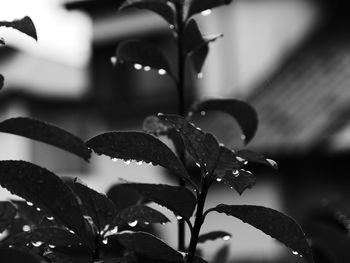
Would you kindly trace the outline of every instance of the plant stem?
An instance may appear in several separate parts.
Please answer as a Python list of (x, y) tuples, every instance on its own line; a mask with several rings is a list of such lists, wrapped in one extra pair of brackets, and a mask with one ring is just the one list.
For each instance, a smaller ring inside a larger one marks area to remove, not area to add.
[[(181, 116), (185, 116), (185, 100), (184, 96), (185, 92), (185, 65), (186, 61), (184, 56), (183, 41), (183, 31), (184, 26), (183, 17), (183, 4), (179, 0), (176, 5), (177, 13), (177, 27), (178, 31), (177, 40), (178, 64), (178, 80), (177, 84), (178, 100), (178, 114)], [(185, 221), (181, 218), (178, 223), (178, 250), (185, 251)], [(184, 159), (184, 152), (180, 153), (179, 154), (180, 159), (183, 163)], [(179, 183), (180, 186), (185, 186), (185, 181), (180, 178)]]
[(188, 254), (186, 263), (193, 263), (194, 261), (195, 254), (201, 227), (203, 223), (204, 219), (203, 213), (206, 197), (208, 192), (209, 184), (208, 186), (208, 182), (205, 178), (201, 193), (199, 195), (197, 208), (196, 213), (196, 217), (193, 230), (191, 237)]

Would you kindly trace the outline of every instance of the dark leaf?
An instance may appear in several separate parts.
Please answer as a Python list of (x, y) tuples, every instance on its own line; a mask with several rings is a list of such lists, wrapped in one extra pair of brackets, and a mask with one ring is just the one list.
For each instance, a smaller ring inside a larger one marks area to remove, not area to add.
[(203, 243), (207, 241), (215, 241), (217, 239), (222, 239), (227, 240), (231, 238), (231, 234), (227, 232), (223, 231), (213, 231), (208, 233), (200, 235), (198, 239), (198, 243)]
[(241, 195), (246, 189), (251, 188), (255, 185), (256, 181), (256, 177), (249, 171), (247, 171), (243, 169), (238, 169), (240, 170), (227, 171), (223, 177), (218, 177), (217, 180), (222, 180), (222, 182), (233, 188)]
[(80, 206), (72, 190), (57, 176), (46, 169), (25, 161), (0, 161), (0, 185), (8, 190), (12, 193), (17, 195), (43, 209), (60, 221), (66, 226), (72, 230), (85, 241), (87, 240), (84, 220)]
[(170, 148), (158, 139), (151, 135), (143, 132), (127, 131), (129, 132), (112, 132), (101, 134), (91, 139), (86, 143), (88, 147), (92, 148), (97, 154), (103, 154), (113, 158), (117, 158), (127, 160), (143, 161), (149, 163), (151, 162), (155, 165), (159, 165), (172, 171), (186, 181), (191, 182), (191, 180), (184, 167), (180, 161)]
[(218, 143), (216, 139), (213, 135), (204, 133), (200, 129), (189, 122), (184, 118), (180, 116), (174, 115), (162, 115), (157, 117), (161, 118), (160, 119), (171, 124), (180, 134), (183, 140), (185, 147), (189, 153), (194, 159), (197, 164), (202, 167), (205, 166), (208, 172), (211, 173), (215, 168), (217, 164), (219, 158), (220, 152), (220, 148)]
[(143, 205), (136, 205), (127, 208), (118, 213), (118, 214), (115, 219), (115, 224), (119, 226), (123, 226), (127, 224), (129, 224), (129, 226), (134, 227), (138, 224), (141, 223), (139, 224), (147, 225), (153, 223), (167, 223), (171, 221), (168, 218), (158, 211), (147, 206)]
[(120, 9), (133, 8), (144, 9), (149, 10), (159, 15), (165, 19), (169, 24), (174, 26), (175, 24), (175, 7), (173, 3), (169, 1), (159, 0), (128, 0), (124, 2), (124, 3), (120, 8)]
[(26, 251), (21, 249), (15, 248), (2, 248), (4, 249), (0, 249), (0, 262), (3, 263), (41, 263), (41, 261), (39, 257), (29, 253)]
[(192, 192), (185, 187), (155, 184), (128, 183), (117, 185), (119, 189), (124, 189), (125, 192), (129, 191), (137, 192), (140, 199), (140, 203), (150, 202), (154, 202), (167, 208), (172, 211), (177, 215), (179, 215), (187, 219), (189, 219), (192, 215), (196, 205), (196, 199)]
[(244, 139), (245, 143), (248, 143), (254, 136), (256, 132), (258, 125), (258, 119), (257, 114), (254, 108), (247, 103), (246, 102), (234, 99), (212, 99), (210, 100), (206, 100), (198, 103), (193, 106), (193, 111), (197, 112), (206, 111), (220, 111), (225, 112), (232, 116), (237, 121), (240, 126), (242, 130), (243, 134), (242, 138)]
[(12, 203), (3, 201), (4, 202), (0, 202), (0, 233), (7, 229), (15, 217), (17, 213), (17, 209), (16, 208)]
[(2, 89), (4, 85), (4, 79), (3, 75), (0, 74), (0, 89)]
[(279, 168), (276, 162), (270, 159), (267, 159), (262, 155), (258, 153), (248, 150), (240, 150), (236, 152), (236, 155), (244, 159), (243, 162), (245, 161), (249, 162), (266, 164), (267, 165), (275, 169)]
[(43, 245), (49, 245), (60, 246), (64, 247), (65, 246), (73, 246), (78, 247), (80, 243), (80, 239), (73, 233), (65, 229), (53, 227), (46, 227), (44, 228), (38, 228), (32, 231), (19, 233), (11, 236), (5, 240), (5, 245), (12, 245), (20, 247), (24, 247), (28, 243), (29, 243), (36, 247)]
[(155, 69), (160, 70), (164, 70), (172, 76), (171, 69), (169, 65), (168, 61), (163, 53), (155, 46), (147, 42), (138, 40), (130, 40), (121, 43), (118, 47), (116, 53), (117, 61), (121, 61), (130, 63), (135, 64), (139, 64), (143, 66), (148, 66)]
[(17, 135), (36, 140), (59, 148), (72, 153), (82, 158), (87, 161), (89, 160), (91, 152), (84, 144), (84, 143), (81, 139), (62, 129), (53, 125), (40, 121), (29, 118), (19, 117), (17, 118), (12, 118), (4, 121), (0, 123), (0, 132), (8, 133)]
[(92, 189), (78, 182), (74, 182), (74, 190), (78, 195), (82, 202), (86, 212), (92, 219), (97, 228), (101, 232), (107, 224), (111, 224), (116, 214), (115, 204), (103, 194), (99, 193)]
[(301, 228), (296, 222), (295, 220), (275, 210), (261, 206), (243, 205), (225, 205), (221, 204), (211, 210), (221, 213), (224, 213), (228, 215), (233, 216), (253, 226), (283, 243), (287, 246), (301, 255), (310, 262), (313, 262), (312, 252), (308, 244), (304, 233)]
[(203, 11), (212, 9), (223, 5), (227, 5), (231, 3), (233, 1), (231, 0), (192, 0), (190, 3), (189, 9), (187, 12), (187, 16), (188, 18)]
[(10, 27), (22, 32), (22, 33), (26, 34), (31, 37), (37, 40), (37, 36), (35, 27), (30, 17), (26, 16), (23, 18), (18, 20), (10, 21), (12, 22), (4, 21), (0, 21), (0, 27), (2, 26), (6, 27)]
[(140, 255), (149, 259), (156, 260), (163, 260), (166, 262), (170, 261), (171, 262), (182, 262), (183, 258), (182, 254), (178, 252), (174, 249), (170, 247), (160, 239), (148, 233), (140, 232), (134, 232), (126, 231), (119, 234), (110, 237), (118, 240), (122, 245), (130, 251), (136, 253), (134, 254)]
[(210, 262), (217, 263), (228, 263), (229, 261), (230, 251), (230, 247), (229, 245), (225, 245), (221, 247), (215, 254), (212, 261)]
[(0, 37), (0, 45), (5, 45), (6, 44), (4, 38)]
[[(31, 227), (36, 227), (40, 226), (43, 222), (44, 221), (44, 217), (47, 216), (51, 219), (50, 215), (46, 215), (44, 211), (42, 210), (38, 211), (34, 204), (25, 202), (26, 201), (11, 200), (12, 203), (17, 207), (17, 211), (19, 218), (23, 219), (23, 222)], [(54, 221), (53, 217), (52, 216), (52, 221)]]
[(194, 263), (207, 263), (207, 261), (206, 261), (202, 258), (198, 256), (195, 256), (194, 259)]
[(232, 172), (235, 170), (241, 169), (243, 165), (243, 163), (239, 162), (236, 157), (236, 154), (231, 150), (223, 146), (220, 146), (220, 154), (218, 162), (215, 170), (214, 173), (217, 177), (221, 177), (225, 176), (226, 172)]

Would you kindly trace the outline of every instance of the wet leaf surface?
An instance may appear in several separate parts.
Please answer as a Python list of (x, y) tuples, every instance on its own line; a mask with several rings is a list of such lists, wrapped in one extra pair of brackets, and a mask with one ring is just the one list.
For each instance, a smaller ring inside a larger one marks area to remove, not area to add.
[(143, 132), (129, 131), (127, 132), (112, 132), (101, 134), (91, 139), (86, 143), (88, 147), (92, 148), (97, 154), (103, 154), (113, 158), (128, 160), (140, 161), (148, 163), (152, 162), (155, 165), (159, 165), (170, 170), (183, 179), (189, 182), (191, 181), (187, 172), (181, 162), (168, 146), (152, 135)]
[(221, 213), (225, 213), (227, 215), (236, 217), (246, 223), (251, 225), (283, 243), (284, 244), (301, 255), (310, 262), (313, 262), (313, 259), (311, 249), (308, 244), (304, 233), (300, 226), (297, 224), (295, 220), (273, 209), (260, 206), (244, 205), (225, 205), (221, 204), (211, 210)]
[(212, 99), (199, 102), (194, 105), (192, 110), (195, 112), (208, 111), (219, 111), (224, 112), (232, 116), (237, 122), (241, 128), (243, 133), (244, 142), (247, 143), (251, 141), (255, 134), (258, 126), (258, 117), (257, 113), (254, 108), (247, 103), (246, 102), (234, 99)]
[(28, 162), (22, 161), (0, 161), (0, 185), (8, 190), (12, 193), (17, 195), (34, 204), (41, 209), (43, 209), (48, 213), (60, 221), (66, 226), (72, 230), (85, 241), (87, 240), (84, 220), (81, 209), (75, 196), (71, 189), (57, 176), (48, 170)]
[(82, 140), (74, 135), (62, 129), (51, 124), (47, 123), (37, 120), (29, 118), (21, 117), (13, 118), (0, 122), (0, 132), (13, 134), (36, 140), (59, 148), (74, 154), (82, 158), (86, 161), (88, 161), (90, 157), (91, 151), (87, 148)]
[(41, 263), (41, 261), (39, 257), (32, 254), (22, 249), (14, 248), (1, 248), (0, 251), (0, 262), (3, 263)]
[(274, 161), (270, 159), (266, 159), (263, 155), (249, 150), (245, 150), (244, 148), (244, 150), (240, 150), (236, 152), (236, 155), (242, 158), (246, 161), (256, 163), (261, 163), (271, 167), (272, 168), (277, 169), (278, 167), (277, 163)]
[(0, 233), (7, 229), (11, 224), (15, 217), (17, 213), (17, 209), (16, 208), (13, 204), (9, 202), (3, 201), (4, 202), (0, 202)]
[(231, 3), (233, 1), (231, 0), (191, 0), (190, 3), (189, 9), (187, 12), (187, 16), (188, 18), (203, 11), (212, 9), (223, 5), (227, 5)]
[(10, 27), (15, 29), (37, 40), (37, 35), (35, 27), (30, 17), (26, 16), (24, 18), (16, 20), (10, 21), (12, 22), (4, 21), (0, 21), (0, 27)]
[(251, 188), (255, 185), (256, 181), (256, 177), (250, 172), (243, 169), (238, 169), (240, 170), (227, 171), (223, 177), (221, 177), (223, 183), (224, 183), (230, 187), (235, 189), (241, 196), (245, 190)]

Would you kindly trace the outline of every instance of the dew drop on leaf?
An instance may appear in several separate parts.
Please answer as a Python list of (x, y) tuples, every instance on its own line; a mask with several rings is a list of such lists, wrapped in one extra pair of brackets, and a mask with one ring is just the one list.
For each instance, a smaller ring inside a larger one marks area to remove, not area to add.
[(29, 206), (32, 206), (35, 205), (31, 202), (27, 202), (25, 203)]
[(222, 180), (222, 178), (217, 178), (216, 180), (217, 182), (221, 182)]
[(298, 255), (300, 254), (296, 251), (292, 251), (293, 255)]
[(170, 24), (169, 27), (170, 29), (174, 29), (176, 27), (174, 25)]
[(198, 79), (202, 79), (203, 77), (203, 73), (201, 72), (197, 74), (197, 77)]
[(142, 69), (142, 65), (140, 64), (136, 64), (138, 63), (134, 64), (134, 68), (137, 70), (141, 70)]
[(35, 209), (40, 212), (42, 210), (38, 207)]
[(175, 217), (179, 220), (183, 219), (182, 218), (182, 217), (178, 215), (178, 216)]
[(206, 16), (210, 15), (212, 13), (211, 9), (208, 9), (203, 11), (202, 10), (201, 15)]
[(48, 245), (48, 247), (52, 249), (56, 247), (55, 245), (50, 245), (52, 244)]
[(224, 241), (227, 241), (231, 239), (231, 236), (229, 235), (227, 235), (222, 238)]
[(144, 223), (145, 225), (149, 225), (150, 223), (146, 221)]
[(206, 112), (205, 111), (201, 111), (200, 114), (201, 116), (205, 116), (206, 114)]
[(54, 217), (52, 216), (48, 216), (46, 217), (48, 221), (49, 219), (50, 221), (54, 220)]
[(34, 247), (40, 247), (43, 243), (44, 242), (38, 241), (36, 242), (31, 242)]
[(127, 224), (131, 227), (135, 227), (137, 225), (138, 221), (136, 220), (131, 222), (130, 222)]
[(197, 165), (195, 166), (200, 167), (200, 164), (198, 163), (195, 164)]
[(237, 170), (233, 170), (232, 173), (235, 177), (238, 177), (239, 175), (239, 171)]
[(108, 244), (108, 239), (106, 238), (104, 239), (103, 239), (102, 243), (106, 245)]
[(271, 166), (275, 168), (279, 166), (277, 164), (274, 160), (270, 159), (266, 159), (266, 160)]
[(32, 228), (28, 225), (23, 225), (22, 230), (25, 232), (29, 232), (31, 229)]
[(159, 75), (165, 75), (167, 73), (166, 70), (162, 69), (159, 69), (158, 72)]
[(240, 162), (244, 162), (245, 160), (245, 159), (239, 156), (236, 156), (236, 159)]
[(188, 113), (189, 118), (190, 117), (193, 116), (193, 112), (191, 111), (189, 112)]
[(144, 71), (150, 71), (151, 69), (151, 67), (150, 66), (146, 66), (142, 69), (144, 69)]
[(243, 133), (241, 136), (242, 141), (243, 140), (247, 139), (246, 138), (246, 137)]
[(113, 66), (114, 64), (114, 67), (117, 63), (117, 58), (114, 56), (113, 55), (110, 59), (110, 60)]

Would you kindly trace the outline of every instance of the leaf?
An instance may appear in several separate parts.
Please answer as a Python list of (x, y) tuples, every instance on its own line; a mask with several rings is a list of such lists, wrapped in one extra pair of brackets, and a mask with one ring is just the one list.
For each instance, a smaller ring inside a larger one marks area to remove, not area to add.
[(37, 35), (35, 26), (30, 17), (26, 16), (24, 18), (10, 22), (6, 21), (0, 21), (0, 28), (1, 26), (6, 27), (10, 27), (15, 29), (37, 40)]
[(3, 75), (0, 74), (0, 90), (3, 88), (4, 84), (4, 79)]
[(142, 224), (159, 223), (167, 223), (171, 221), (168, 218), (158, 211), (147, 206), (143, 205), (136, 205), (127, 208), (118, 213), (118, 214), (115, 219), (115, 224), (119, 227), (128, 224), (133, 227), (140, 223)]
[(310, 262), (313, 262), (312, 252), (306, 240), (305, 234), (295, 220), (273, 209), (260, 206), (244, 205), (226, 205), (222, 204), (210, 210), (236, 217), (244, 222), (253, 226), (283, 243), (294, 251), (297, 252)]
[(166, 262), (170, 261), (171, 262), (183, 262), (183, 258), (182, 254), (170, 247), (160, 239), (148, 233), (142, 232), (135, 232), (125, 231), (119, 234), (111, 236), (111, 238), (116, 239), (126, 248), (130, 251), (145, 257), (149, 259), (156, 260), (163, 260)]
[(196, 205), (196, 199), (190, 190), (184, 187), (178, 186), (174, 186), (158, 184), (151, 184), (129, 183), (117, 185), (121, 188), (127, 189), (130, 191), (136, 191), (140, 196), (144, 200), (141, 202), (154, 202), (162, 206), (164, 206), (175, 213), (176, 215), (180, 215), (184, 218), (189, 219), (192, 215)]
[(4, 202), (0, 202), (0, 233), (6, 230), (10, 225), (15, 217), (17, 213), (17, 209), (16, 208), (13, 204), (9, 202), (3, 201)]
[(36, 246), (46, 245), (46, 246), (50, 245), (66, 247), (69, 246), (73, 246), (78, 247), (80, 243), (80, 239), (74, 234), (65, 229), (54, 227), (46, 227), (44, 228), (36, 228), (35, 230), (28, 232), (24, 232), (17, 234), (11, 236), (5, 240), (5, 245), (11, 245), (21, 247), (25, 247), (26, 244), (29, 243)]
[(36, 140), (59, 148), (72, 153), (88, 161), (90, 157), (91, 151), (86, 147), (81, 139), (62, 129), (51, 124), (29, 118), (21, 117), (13, 118), (0, 122), (0, 132), (13, 134)]
[(233, 170), (232, 172), (228, 171), (226, 171), (225, 175), (221, 178), (222, 182), (226, 184), (232, 188), (232, 187), (241, 195), (246, 189), (251, 188), (255, 185), (256, 181), (256, 177), (250, 172), (243, 169), (238, 169), (240, 170)]
[(129, 131), (127, 132), (110, 132), (98, 135), (89, 140), (86, 145), (94, 150), (98, 154), (103, 154), (113, 158), (117, 158), (127, 160), (133, 160), (147, 162), (147, 163), (151, 162), (156, 165), (159, 165), (170, 170), (183, 179), (193, 184), (183, 165), (177, 157), (171, 150), (170, 148), (158, 139), (151, 135), (143, 132)]
[(248, 150), (243, 149), (245, 150), (240, 150), (236, 152), (236, 155), (242, 158), (246, 161), (256, 163), (260, 163), (265, 164), (275, 169), (278, 169), (278, 166), (276, 162), (270, 159), (267, 159), (262, 155), (258, 153)]
[(205, 243), (207, 241), (215, 241), (217, 239), (222, 239), (227, 240), (231, 238), (231, 234), (227, 232), (223, 231), (213, 231), (208, 233), (200, 235), (198, 239), (198, 243)]
[(194, 159), (196, 163), (202, 167), (206, 167), (208, 173), (211, 173), (216, 167), (220, 152), (220, 148), (218, 143), (216, 139), (213, 135), (204, 133), (199, 129), (182, 117), (177, 115), (160, 115), (158, 118), (172, 125), (180, 134), (183, 140), (185, 147), (189, 153)]
[(105, 226), (111, 224), (116, 214), (116, 211), (114, 203), (104, 195), (78, 182), (74, 182), (74, 189), (77, 194), (81, 200), (86, 211), (87, 215), (91, 216), (91, 217), (99, 232), (103, 230)]
[(121, 10), (129, 8), (145, 9), (153, 12), (159, 15), (167, 21), (170, 25), (174, 25), (176, 24), (175, 15), (175, 7), (173, 3), (169, 1), (159, 0), (128, 0), (124, 2), (124, 4), (120, 7), (120, 11)]
[(172, 76), (171, 69), (168, 61), (163, 53), (154, 45), (144, 41), (136, 40), (128, 40), (130, 41), (125, 41), (120, 44), (117, 49), (116, 54), (118, 61), (122, 61), (134, 64), (139, 64), (143, 66), (148, 66), (155, 69), (160, 70), (162, 69)]
[(71, 189), (57, 176), (46, 169), (25, 161), (0, 161), (0, 185), (8, 190), (12, 193), (17, 195), (47, 211), (66, 226), (75, 232), (83, 241), (87, 241), (87, 234), (85, 228), (85, 224), (81, 209), (75, 196)]
[(192, 0), (190, 3), (189, 9), (187, 12), (187, 18), (188, 18), (203, 11), (224, 5), (227, 5), (231, 3), (233, 1), (231, 0)]
[(254, 108), (247, 103), (246, 102), (234, 99), (211, 99), (196, 103), (193, 108), (193, 112), (210, 111), (220, 111), (225, 112), (232, 116), (238, 123), (242, 130), (243, 134), (244, 142), (247, 144), (254, 136), (256, 132), (258, 125), (258, 119), (257, 114)]
[(243, 163), (239, 162), (236, 157), (236, 154), (231, 150), (223, 146), (220, 146), (220, 154), (218, 162), (215, 169), (214, 174), (218, 177), (224, 177), (227, 171), (232, 172), (235, 170), (241, 169)]
[(27, 252), (24, 250), (16, 248), (1, 248), (0, 251), (0, 262), (3, 263), (24, 263), (22, 262), (29, 263), (39, 263), (41, 262), (39, 258), (39, 257)]

